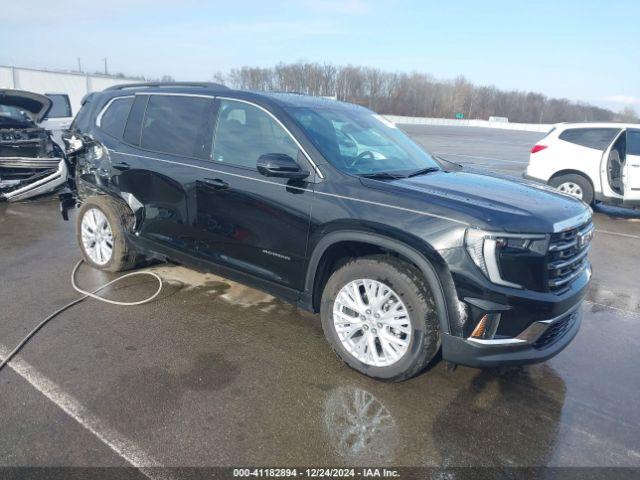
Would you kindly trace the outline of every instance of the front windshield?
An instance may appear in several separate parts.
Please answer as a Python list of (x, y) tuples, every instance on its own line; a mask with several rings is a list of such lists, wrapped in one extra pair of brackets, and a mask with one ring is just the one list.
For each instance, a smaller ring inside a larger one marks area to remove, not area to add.
[(421, 171), (439, 169), (437, 162), (426, 152), (418, 146), (394, 125), (378, 115), (365, 109), (347, 108), (319, 108), (315, 109), (294, 107), (287, 110), (296, 119), (323, 155), (336, 167), (348, 173), (359, 175), (370, 175), (375, 176), (384, 174), (401, 177), (414, 174)]

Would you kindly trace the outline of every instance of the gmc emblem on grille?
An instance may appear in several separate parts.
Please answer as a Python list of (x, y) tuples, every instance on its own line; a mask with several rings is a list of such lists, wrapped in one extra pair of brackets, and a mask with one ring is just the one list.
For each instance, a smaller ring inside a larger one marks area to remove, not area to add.
[(579, 248), (581, 249), (585, 247), (590, 243), (592, 239), (594, 234), (594, 230), (590, 229), (589, 231), (582, 233), (578, 233), (577, 238), (577, 243)]

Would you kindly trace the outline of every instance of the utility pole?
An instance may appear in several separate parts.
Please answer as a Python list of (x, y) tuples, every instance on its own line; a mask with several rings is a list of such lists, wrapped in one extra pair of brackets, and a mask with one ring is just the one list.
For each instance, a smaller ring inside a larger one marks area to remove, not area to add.
[(78, 67), (78, 71), (81, 72), (82, 72), (81, 60), (79, 56), (77, 59)]
[(107, 60), (106, 56), (105, 58), (101, 59), (104, 61), (104, 74), (107, 75), (108, 75)]

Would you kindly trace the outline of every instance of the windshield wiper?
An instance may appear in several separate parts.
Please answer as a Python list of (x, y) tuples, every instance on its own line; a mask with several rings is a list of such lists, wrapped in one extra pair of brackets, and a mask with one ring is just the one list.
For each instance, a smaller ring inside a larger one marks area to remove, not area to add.
[(439, 171), (441, 171), (441, 169), (437, 167), (427, 167), (429, 168), (425, 168), (414, 171), (406, 175), (406, 178), (414, 177), (417, 176), (434, 172)]
[(387, 172), (381, 171), (383, 172), (366, 173), (362, 174), (358, 174), (358, 176), (367, 178), (376, 179), (397, 179), (406, 178), (406, 176), (402, 175), (398, 175)]

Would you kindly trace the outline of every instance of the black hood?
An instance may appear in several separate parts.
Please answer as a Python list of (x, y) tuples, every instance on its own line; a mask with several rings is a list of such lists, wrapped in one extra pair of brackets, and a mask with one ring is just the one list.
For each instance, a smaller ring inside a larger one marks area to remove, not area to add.
[(32, 92), (17, 90), (0, 90), (0, 104), (3, 105), (12, 106), (30, 112), (35, 122), (38, 123), (46, 116), (52, 105), (52, 101), (46, 96)]
[(419, 210), (429, 211), (429, 205), (433, 204), (450, 210), (452, 218), (467, 222), (472, 226), (489, 230), (528, 233), (549, 233), (559, 229), (563, 222), (588, 212), (588, 206), (581, 201), (545, 186), (520, 182), (483, 174), (463, 172), (446, 172), (442, 171), (410, 178), (403, 178), (386, 182), (363, 179), (365, 185), (380, 188), (384, 184), (393, 189), (400, 188), (406, 192), (411, 191), (414, 199), (419, 199), (425, 202), (424, 207), (418, 207)]

